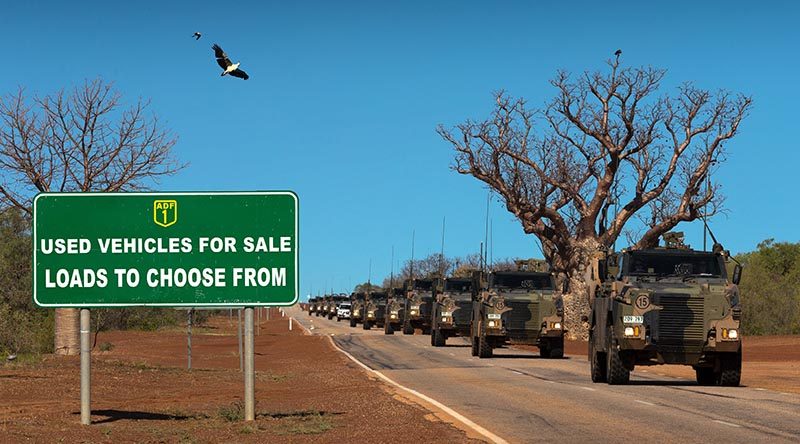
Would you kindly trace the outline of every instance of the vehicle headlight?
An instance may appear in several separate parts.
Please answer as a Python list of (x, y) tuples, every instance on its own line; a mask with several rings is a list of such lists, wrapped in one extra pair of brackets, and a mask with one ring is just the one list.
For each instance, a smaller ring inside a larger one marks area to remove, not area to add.
[(624, 328), (624, 336), (629, 337), (639, 337), (640, 335), (641, 330), (640, 326), (636, 325), (638, 326), (628, 326)]
[(397, 315), (395, 314), (391, 314), (390, 317), (392, 319), (396, 319), (397, 317)]
[(357, 309), (353, 311), (354, 316), (355, 315), (359, 315), (360, 311)]
[(722, 339), (727, 340), (738, 340), (738, 330), (736, 329), (731, 329), (723, 328), (722, 331)]
[(489, 321), (488, 322), (488, 327), (493, 328), (495, 328), (497, 325), (497, 321), (491, 320)]
[(414, 309), (410, 310), (410, 314), (413, 315), (417, 315), (417, 310), (412, 310)]
[(558, 330), (559, 330), (563, 327), (562, 326), (560, 322), (550, 322), (549, 325), (549, 329)]

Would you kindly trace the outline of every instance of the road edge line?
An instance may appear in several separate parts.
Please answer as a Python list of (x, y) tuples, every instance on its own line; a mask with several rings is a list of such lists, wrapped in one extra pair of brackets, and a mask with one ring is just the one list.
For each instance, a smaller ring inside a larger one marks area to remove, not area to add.
[(455, 419), (482, 436), (497, 444), (509, 444), (506, 440), (496, 435), (457, 412), (444, 404), (417, 391), (407, 387), (393, 380), (379, 371), (371, 368), (338, 346), (331, 336), (326, 336), (330, 341), (333, 347), (368, 372), (374, 374), (382, 380), (434, 406)]

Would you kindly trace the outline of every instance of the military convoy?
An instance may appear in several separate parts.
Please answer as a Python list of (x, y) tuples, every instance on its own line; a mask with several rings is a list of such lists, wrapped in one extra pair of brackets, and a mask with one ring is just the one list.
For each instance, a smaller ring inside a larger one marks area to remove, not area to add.
[(738, 286), (743, 267), (736, 263), (730, 278), (725, 267), (729, 256), (718, 243), (711, 252), (693, 250), (683, 244), (682, 232), (665, 236), (665, 247), (625, 251), (614, 254), (598, 254), (592, 262), (589, 279), (591, 283), (590, 301), (592, 309), (590, 318), (589, 355), (591, 377), (594, 382), (606, 382), (610, 384), (626, 384), (629, 380), (631, 371), (638, 365), (678, 364), (693, 366), (697, 382), (702, 385), (738, 386), (740, 382), (742, 353), (740, 329), (741, 310)]
[(439, 278), (433, 282), (433, 292), (434, 298), (433, 302), (431, 326), (431, 346), (440, 347), (445, 346), (447, 338), (458, 336), (470, 337), (471, 328), (472, 304), (472, 279), (466, 278), (453, 278), (443, 279)]
[[(591, 379), (595, 383), (626, 384), (636, 366), (675, 364), (692, 366), (699, 385), (739, 386), (741, 377), (742, 353), (740, 328), (741, 310), (738, 288), (743, 268), (717, 243), (711, 252), (694, 250), (683, 244), (683, 233), (667, 233), (663, 247), (597, 253), (591, 260), (585, 277), (592, 314), (583, 319), (589, 326), (588, 354)], [(511, 344), (536, 345), (543, 358), (562, 358), (564, 354), (564, 306), (562, 295), (568, 288), (556, 288), (554, 276), (543, 261), (517, 261), (517, 271), (474, 272), (471, 278), (410, 279), (400, 288), (378, 291), (353, 293), (349, 298), (310, 298), (307, 306), (309, 314), (327, 315), (329, 305), (336, 312), (339, 303), (349, 303), (349, 319), (351, 328), (361, 323), (365, 330), (380, 326), (388, 336), (400, 329), (409, 336), (417, 329), (431, 336), (431, 346), (444, 347), (447, 339), (460, 336), (469, 338), (472, 355), (481, 358), (492, 358), (494, 349)]]

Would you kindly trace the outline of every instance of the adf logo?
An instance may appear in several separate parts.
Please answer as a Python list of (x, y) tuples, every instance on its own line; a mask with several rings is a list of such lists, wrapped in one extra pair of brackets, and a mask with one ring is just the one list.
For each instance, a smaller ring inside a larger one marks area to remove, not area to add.
[(154, 200), (153, 219), (156, 224), (163, 227), (169, 227), (177, 222), (177, 200)]

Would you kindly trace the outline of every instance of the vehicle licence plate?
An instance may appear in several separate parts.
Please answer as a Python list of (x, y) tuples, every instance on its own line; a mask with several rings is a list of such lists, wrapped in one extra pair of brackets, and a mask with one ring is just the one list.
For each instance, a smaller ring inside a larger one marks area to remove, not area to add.
[(492, 313), (488, 313), (490, 314), (487, 314), (487, 318), (490, 319), (501, 319), (501, 314)]
[(642, 324), (643, 322), (643, 316), (624, 316), (622, 321), (626, 324)]

